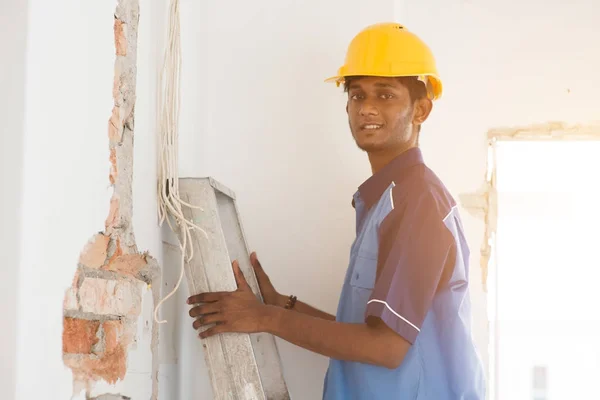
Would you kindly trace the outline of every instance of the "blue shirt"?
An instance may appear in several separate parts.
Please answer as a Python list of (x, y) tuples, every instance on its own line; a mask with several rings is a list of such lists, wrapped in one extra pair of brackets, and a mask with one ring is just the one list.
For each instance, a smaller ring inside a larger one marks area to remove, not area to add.
[(368, 364), (331, 359), (325, 381), (323, 400), (414, 400), (483, 400), (485, 396), (485, 382), (483, 368), (471, 335), (471, 308), (468, 290), (469, 278), (469, 250), (455, 201), (437, 176), (424, 164), (421, 152), (417, 147), (402, 154), (363, 183), (354, 195), (353, 202), (356, 213), (356, 237), (350, 252), (350, 260), (341, 295), (336, 317), (338, 321), (346, 323), (365, 323), (367, 316), (378, 317), (412, 345), (397, 370)]

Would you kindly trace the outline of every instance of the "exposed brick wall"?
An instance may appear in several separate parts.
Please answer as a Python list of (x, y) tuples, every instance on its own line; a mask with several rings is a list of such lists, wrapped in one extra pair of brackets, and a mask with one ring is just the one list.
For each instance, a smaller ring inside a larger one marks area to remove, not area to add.
[[(109, 141), (108, 158), (110, 164), (108, 180), (113, 190), (103, 231), (94, 234), (81, 251), (77, 268), (71, 287), (67, 290), (64, 300), (63, 357), (65, 365), (72, 369), (76, 388), (87, 388), (88, 394), (95, 382), (102, 380), (112, 384), (125, 378), (127, 370), (127, 355), (129, 346), (135, 341), (136, 325), (142, 306), (142, 291), (151, 286), (152, 281), (157, 275), (158, 267), (156, 261), (146, 253), (140, 253), (137, 248), (132, 227), (133, 136), (136, 75), (137, 31), (139, 15), (139, 0), (119, 0), (115, 13), (114, 28), (115, 56), (116, 54), (113, 91), (114, 104), (108, 123), (108, 137)], [(157, 372), (158, 360), (153, 356), (153, 399), (157, 397)], [(97, 399), (124, 399), (129, 398), (118, 394), (106, 394)], [(151, 348), (155, 354), (157, 344), (157, 333), (154, 333)], [(152, 289), (153, 295), (156, 300), (156, 289)]]

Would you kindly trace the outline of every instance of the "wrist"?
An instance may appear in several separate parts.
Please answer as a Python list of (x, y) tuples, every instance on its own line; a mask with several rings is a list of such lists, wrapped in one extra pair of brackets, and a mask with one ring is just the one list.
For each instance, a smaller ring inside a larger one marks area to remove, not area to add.
[(281, 308), (285, 308), (285, 306), (288, 300), (289, 296), (284, 295), (280, 294), (277, 294), (277, 296), (274, 305)]
[(264, 331), (271, 334), (276, 334), (278, 331), (281, 323), (281, 319), (283, 314), (286, 310), (284, 308), (272, 305), (266, 305), (265, 308)]

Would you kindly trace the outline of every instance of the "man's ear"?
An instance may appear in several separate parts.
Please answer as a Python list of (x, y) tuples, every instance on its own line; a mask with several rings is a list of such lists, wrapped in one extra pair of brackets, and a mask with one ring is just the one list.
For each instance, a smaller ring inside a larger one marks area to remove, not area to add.
[(433, 105), (432, 100), (426, 97), (420, 99), (415, 102), (413, 120), (413, 125), (420, 125), (424, 123), (428, 117), (431, 112)]
[(346, 109), (346, 113), (348, 113), (348, 101), (345, 108)]

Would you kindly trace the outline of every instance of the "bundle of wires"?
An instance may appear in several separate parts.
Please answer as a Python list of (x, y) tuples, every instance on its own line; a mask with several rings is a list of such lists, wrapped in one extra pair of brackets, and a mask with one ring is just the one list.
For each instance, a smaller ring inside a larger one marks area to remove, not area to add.
[(157, 129), (158, 133), (158, 208), (159, 226), (166, 221), (170, 228), (179, 238), (181, 255), (180, 274), (174, 289), (156, 305), (154, 312), (155, 323), (162, 324), (167, 320), (158, 320), (158, 313), (160, 306), (178, 290), (183, 279), (185, 262), (191, 260), (194, 255), (192, 241), (192, 230), (198, 230), (207, 236), (205, 231), (184, 216), (183, 207), (200, 208), (187, 203), (181, 199), (179, 191), (178, 156), (178, 132), (180, 96), (181, 52), (180, 31), (180, 0), (171, 0), (169, 10), (169, 18), (167, 24), (167, 42), (165, 47), (164, 62), (159, 78), (157, 103), (158, 113)]

